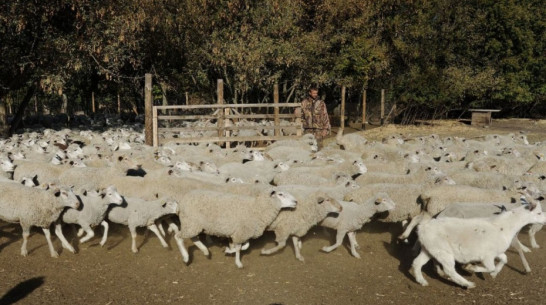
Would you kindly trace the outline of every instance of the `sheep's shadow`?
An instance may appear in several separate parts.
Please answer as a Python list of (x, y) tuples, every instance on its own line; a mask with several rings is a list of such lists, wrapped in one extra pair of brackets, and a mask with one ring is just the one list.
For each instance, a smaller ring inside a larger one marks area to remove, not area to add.
[(0, 298), (0, 304), (6, 304), (4, 305), (14, 304), (18, 302), (23, 299), (30, 294), (36, 289), (44, 284), (44, 277), (36, 277), (31, 279), (21, 282), (11, 289), (5, 294)]
[(20, 231), (21, 230), (19, 225), (17, 224), (5, 224), (7, 225), (2, 225), (0, 229), (0, 239), (6, 238), (8, 240), (6, 241), (1, 243), (0, 246), (0, 252), (5, 248), (7, 247), (18, 240), (18, 239), (22, 237), (22, 233), (18, 232), (18, 230)]

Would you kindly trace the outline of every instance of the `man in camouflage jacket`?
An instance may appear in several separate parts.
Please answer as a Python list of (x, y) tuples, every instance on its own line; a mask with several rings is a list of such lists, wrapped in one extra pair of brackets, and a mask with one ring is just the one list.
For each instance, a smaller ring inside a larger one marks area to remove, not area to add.
[(311, 88), (309, 92), (309, 96), (302, 101), (301, 108), (297, 108), (295, 114), (301, 118), (303, 124), (304, 132), (313, 134), (318, 141), (323, 141), (321, 140), (330, 134), (331, 128), (326, 106), (324, 101), (318, 99), (318, 90), (315, 88)]

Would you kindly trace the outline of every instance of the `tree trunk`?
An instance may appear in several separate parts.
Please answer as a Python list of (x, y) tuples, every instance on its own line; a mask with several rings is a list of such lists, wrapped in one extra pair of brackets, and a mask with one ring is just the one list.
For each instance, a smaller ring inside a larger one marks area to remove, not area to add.
[(9, 130), (9, 136), (11, 136), (17, 129), (21, 123), (25, 110), (29, 103), (36, 89), (36, 84), (32, 84), (27, 90), (27, 92), (18, 108), (17, 112), (13, 120)]

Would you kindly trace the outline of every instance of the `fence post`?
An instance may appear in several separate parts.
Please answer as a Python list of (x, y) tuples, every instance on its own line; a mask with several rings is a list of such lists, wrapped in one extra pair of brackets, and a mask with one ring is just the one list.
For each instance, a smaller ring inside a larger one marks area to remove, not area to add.
[(0, 100), (0, 138), (6, 137), (7, 135), (7, 117), (6, 108), (4, 102), (6, 100)]
[(385, 115), (385, 107), (384, 109), (385, 103), (385, 89), (381, 89), (381, 121), (381, 125), (385, 124), (384, 123)]
[(117, 110), (119, 116), (121, 113), (121, 106), (120, 95), (118, 91), (117, 98)]
[(362, 128), (365, 128), (366, 118), (366, 114), (367, 94), (367, 90), (365, 86), (363, 90), (362, 105)]
[(157, 113), (158, 111), (156, 107), (152, 107), (153, 109), (153, 117), (152, 121), (153, 127), (153, 147), (156, 148), (158, 147), (158, 139), (159, 141), (158, 132), (158, 118)]
[[(218, 137), (223, 137), (224, 133), (224, 108), (220, 107), (217, 112), (218, 116), (217, 124), (218, 130)], [(219, 105), (223, 105), (224, 103), (224, 96), (223, 79), (218, 79), (217, 82), (217, 104)]]
[(341, 89), (341, 100), (340, 119), (340, 127), (343, 131), (344, 130), (345, 124), (345, 103), (346, 87), (344, 84)]
[(145, 93), (145, 141), (146, 145), (153, 146), (153, 118), (152, 87), (152, 75), (149, 73), (145, 73), (145, 88), (144, 86)]
[(279, 127), (280, 125), (279, 112), (279, 87), (278, 83), (274, 83), (274, 94), (273, 98), (275, 106), (274, 109), (274, 128), (275, 126), (274, 132), (274, 136), (278, 136), (280, 135), (280, 131)]
[(93, 90), (92, 95), (92, 113), (95, 114), (95, 95)]

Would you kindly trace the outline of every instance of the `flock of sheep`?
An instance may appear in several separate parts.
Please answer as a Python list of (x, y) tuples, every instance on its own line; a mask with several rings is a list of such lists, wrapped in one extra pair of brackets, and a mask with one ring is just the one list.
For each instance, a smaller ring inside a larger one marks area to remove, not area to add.
[(417, 283), (427, 285), (420, 268), (432, 258), (439, 274), (465, 287), (471, 288), (475, 285), (455, 272), (455, 262), (462, 263), (470, 272), (486, 272), (496, 277), (506, 262), (505, 250), (511, 245), (517, 250), (527, 271), (531, 270), (523, 254), (531, 250), (516, 238), (519, 231), (529, 224), (530, 247), (539, 248), (534, 236), (546, 221), (540, 201), (546, 188), (546, 142), (529, 144), (524, 134), (492, 135), (471, 139), (431, 136), (407, 138), (395, 134), (375, 143), (358, 134), (337, 135), (336, 141), (319, 150), (313, 135), (305, 135), (297, 140), (282, 140), (269, 145), (262, 151), (251, 150), (244, 146), (226, 149), (213, 144), (186, 145), (168, 143), (157, 149), (144, 145), (143, 133), (125, 125), (102, 132), (47, 129), (19, 134), (0, 141), (0, 220), (21, 224), (23, 232), (22, 256), (27, 256), (27, 243), (31, 226), (42, 228), (52, 257), (58, 256), (50, 238), (50, 226), (67, 251), (75, 252), (73, 245), (62, 234), (67, 225), (78, 225), (79, 243), (85, 243), (94, 237), (94, 227), (103, 226), (101, 246), (107, 243), (109, 223), (128, 225), (132, 238), (132, 252), (138, 252), (136, 227), (148, 227), (166, 248), (165, 234), (173, 234), (184, 262), (189, 263), (188, 239), (206, 255), (210, 255), (207, 245), (199, 237), (202, 233), (227, 238), (226, 254), (235, 254), (235, 264), (242, 269), (241, 251), (247, 250), (252, 239), (260, 237), (266, 231), (274, 231), (276, 245), (261, 250), (262, 255), (270, 255), (282, 249), (291, 237), (296, 258), (301, 261), (302, 238), (315, 224), (337, 231), (335, 244), (321, 248), (325, 252), (330, 252), (341, 246), (347, 234), (352, 256), (360, 258), (356, 232), (378, 213), (381, 221), (402, 224), (400, 239), (406, 241), (416, 227), (418, 238), (413, 250), (420, 251), (412, 267)]

